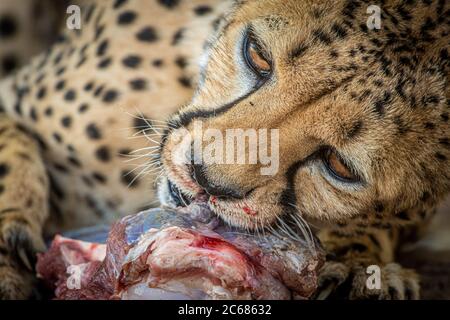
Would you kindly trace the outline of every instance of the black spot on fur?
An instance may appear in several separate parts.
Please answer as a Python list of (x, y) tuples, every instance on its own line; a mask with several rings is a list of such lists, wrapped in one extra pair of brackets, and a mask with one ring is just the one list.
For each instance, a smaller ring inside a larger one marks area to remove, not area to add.
[(21, 99), (17, 99), (19, 100), (15, 103), (14, 109), (16, 113), (20, 116), (22, 115), (22, 103)]
[(403, 134), (407, 133), (409, 129), (400, 116), (396, 116), (393, 120), (394, 124), (396, 124), (399, 134), (403, 135)]
[(409, 221), (409, 217), (408, 212), (404, 211), (402, 211), (396, 214), (396, 215), (399, 219), (407, 221), (408, 219)]
[(117, 23), (120, 25), (128, 25), (132, 23), (133, 23), (137, 16), (135, 12), (131, 11), (125, 11), (118, 16)]
[(138, 186), (139, 182), (134, 173), (129, 171), (122, 171), (121, 174), (121, 180), (124, 185), (128, 187), (133, 188)]
[(450, 139), (448, 138), (442, 138), (440, 139), (439, 140), (439, 144), (448, 148), (450, 147)]
[(53, 61), (53, 64), (56, 65), (60, 64), (60, 61), (61, 63), (63, 56), (64, 58), (64, 52), (62, 51), (59, 53), (58, 53)]
[(155, 59), (152, 63), (153, 66), (159, 68), (163, 66), (164, 62), (162, 59)]
[(48, 150), (48, 146), (47, 145), (43, 139), (39, 134), (35, 133), (32, 135), (35, 140), (37, 141), (39, 146), (41, 150), (45, 151)]
[(97, 66), (100, 69), (104, 69), (111, 65), (112, 59), (110, 57), (106, 57), (108, 58), (105, 58), (99, 62)]
[(94, 210), (98, 209), (97, 208), (97, 202), (91, 197), (93, 196), (87, 195), (85, 197), (86, 202), (88, 207)]
[(431, 194), (429, 192), (425, 191), (422, 195), (420, 199), (422, 202), (426, 202), (431, 198)]
[(103, 175), (101, 173), (95, 172), (92, 175), (93, 179), (102, 184), (105, 184), (107, 180), (107, 178)]
[(152, 122), (144, 116), (142, 117), (138, 117), (133, 119), (133, 126), (137, 133), (138, 132), (147, 132), (152, 130)]
[(176, 58), (175, 62), (178, 67), (182, 69), (186, 68), (187, 64), (188, 64), (185, 57), (181, 56), (180, 56)]
[(291, 59), (295, 59), (300, 57), (307, 51), (308, 47), (308, 46), (301, 44), (290, 54)]
[(91, 19), (94, 12), (96, 8), (95, 4), (92, 4), (87, 8), (85, 16), (84, 20), (85, 18), (85, 23), (88, 24)]
[(82, 166), (81, 162), (76, 158), (73, 156), (69, 156), (67, 159), (74, 167), (81, 168)]
[(313, 33), (313, 35), (314, 39), (319, 41), (327, 45), (330, 45), (332, 42), (332, 40), (330, 36), (326, 34), (323, 30), (315, 30)]
[(87, 91), (89, 91), (93, 89), (94, 84), (91, 80), (91, 82), (89, 82), (84, 86), (84, 90)]
[(357, 252), (361, 253), (367, 251), (368, 249), (369, 248), (365, 245), (360, 243), (352, 243), (348, 245), (341, 247), (334, 252), (337, 256), (343, 256), (349, 252)]
[(183, 38), (183, 36), (185, 29), (183, 28), (181, 28), (173, 35), (172, 44), (174, 46), (180, 43), (180, 42)]
[(83, 113), (87, 111), (89, 107), (88, 104), (84, 103), (80, 105), (78, 109), (79, 114), (80, 113)]
[(139, 56), (135, 55), (129, 55), (122, 60), (123, 65), (130, 68), (137, 68), (140, 64), (142, 60), (143, 59)]
[(96, 27), (95, 35), (94, 37), (94, 41), (96, 41), (100, 38), (103, 33), (105, 29), (105, 26), (104, 25)]
[(384, 205), (380, 202), (377, 201), (375, 204), (374, 208), (375, 212), (380, 213), (382, 213), (384, 210)]
[(109, 41), (106, 39), (102, 41), (97, 48), (97, 56), (103, 56), (106, 52), (108, 48), (109, 44)]
[(83, 182), (89, 187), (93, 187), (94, 186), (92, 181), (89, 177), (85, 176), (83, 176), (81, 177)]
[(82, 66), (87, 60), (87, 57), (85, 56), (83, 56), (78, 62), (75, 67), (78, 68)]
[(38, 121), (38, 116), (36, 110), (36, 108), (32, 106), (31, 108), (30, 106), (30, 116), (31, 120), (35, 122)]
[(58, 91), (60, 91), (64, 89), (65, 85), (65, 80), (60, 80), (56, 83), (55, 88), (55, 90)]
[(55, 133), (52, 134), (53, 138), (56, 142), (60, 144), (61, 142), (62, 144), (63, 140), (60, 134), (55, 132)]
[(360, 119), (359, 121), (357, 121), (347, 133), (347, 138), (350, 139), (355, 138), (361, 131), (363, 127), (363, 123)]
[(380, 116), (384, 115), (385, 111), (385, 109), (390, 101), (391, 97), (391, 93), (390, 93), (386, 91), (381, 99), (378, 99), (375, 103), (374, 108), (375, 106), (375, 110)]
[(435, 156), (437, 160), (442, 161), (446, 161), (447, 159), (447, 157), (441, 153), (440, 152), (436, 152), (438, 153), (435, 153)]
[(206, 5), (200, 5), (194, 8), (194, 10), (195, 14), (199, 16), (203, 16), (212, 12), (212, 8), (210, 6)]
[(70, 128), (72, 123), (72, 118), (69, 116), (64, 116), (61, 120), (61, 122), (62, 126), (66, 128)]
[(190, 79), (184, 76), (183, 76), (178, 79), (178, 80), (181, 85), (186, 88), (192, 88), (192, 84)]
[(66, 70), (66, 67), (60, 67), (62, 68), (58, 68), (55, 73), (56, 76), (60, 76), (64, 74)]
[(119, 94), (116, 90), (110, 89), (112, 90), (107, 90), (104, 95), (102, 101), (106, 103), (112, 103), (117, 100)]
[(141, 91), (147, 89), (147, 81), (144, 79), (135, 79), (130, 81), (130, 85), (131, 89), (137, 91)]
[(380, 243), (376, 237), (372, 234), (369, 234), (368, 236), (371, 241), (376, 247), (381, 248), (382, 248), (381, 244)]
[(343, 39), (347, 36), (347, 32), (344, 27), (338, 24), (334, 24), (332, 27), (332, 31), (338, 38)]
[(94, 94), (95, 97), (101, 96), (100, 95), (103, 91), (105, 87), (104, 85), (99, 85), (101, 86), (97, 87), (93, 94)]
[(81, 55), (84, 55), (89, 47), (90, 47), (90, 43), (87, 43), (81, 47), (79, 51), (80, 56)]
[(42, 82), (46, 75), (44, 74), (46, 73), (43, 73), (39, 75), (38, 76), (35, 81), (36, 84), (40, 84)]
[(101, 139), (102, 137), (101, 131), (100, 130), (95, 123), (91, 123), (86, 127), (86, 131), (87, 135), (90, 139), (97, 140)]
[(75, 153), (76, 151), (74, 147), (72, 146), (74, 145), (68, 144), (67, 146), (67, 150), (72, 153)]
[(0, 179), (3, 178), (8, 175), (10, 171), (10, 166), (5, 163), (0, 163)]
[(40, 100), (44, 98), (46, 95), (46, 89), (45, 87), (41, 87), (38, 91), (36, 95), (36, 98)]
[(110, 161), (111, 157), (109, 149), (107, 146), (101, 146), (96, 150), (95, 154), (98, 160), (102, 162), (106, 162)]
[(53, 114), (53, 108), (51, 107), (47, 107), (44, 112), (44, 114), (48, 117), (52, 116)]
[(159, 3), (163, 6), (169, 9), (173, 9), (174, 8), (179, 4), (180, 0), (158, 0)]
[(0, 38), (2, 38), (6, 39), (12, 37), (16, 33), (18, 28), (16, 22), (12, 16), (8, 15), (4, 15), (0, 17)]
[(75, 90), (71, 89), (69, 90), (68, 90), (64, 96), (64, 99), (69, 102), (71, 102), (75, 100), (76, 98), (76, 94)]
[(9, 55), (5, 55), (1, 60), (1, 65), (3, 73), (8, 74), (18, 67), (19, 63), (18, 59), (15, 55), (11, 54), (7, 54)]
[(149, 26), (147, 26), (140, 30), (136, 35), (136, 36), (139, 41), (151, 43), (156, 41), (158, 40), (158, 36), (155, 29), (153, 27)]
[(115, 9), (117, 9), (121, 7), (126, 3), (129, 1), (127, 0), (115, 0), (113, 7)]

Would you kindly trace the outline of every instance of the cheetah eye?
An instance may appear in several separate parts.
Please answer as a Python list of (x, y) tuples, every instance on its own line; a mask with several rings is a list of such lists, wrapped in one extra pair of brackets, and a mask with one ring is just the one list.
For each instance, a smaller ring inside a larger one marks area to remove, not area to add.
[(264, 55), (262, 48), (251, 34), (248, 34), (245, 39), (244, 48), (244, 57), (246, 62), (250, 69), (252, 69), (255, 74), (262, 78), (268, 78), (272, 71), (272, 66), (269, 60)]
[(337, 179), (346, 182), (356, 182), (361, 181), (359, 177), (352, 168), (348, 166), (346, 162), (334, 151), (330, 149), (325, 152), (324, 157), (324, 162), (326, 167), (331, 174), (333, 176)]

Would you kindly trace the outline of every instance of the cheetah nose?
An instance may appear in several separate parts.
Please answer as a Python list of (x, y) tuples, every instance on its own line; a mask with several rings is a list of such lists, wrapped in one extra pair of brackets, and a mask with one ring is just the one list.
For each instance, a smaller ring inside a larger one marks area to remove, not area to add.
[(223, 198), (228, 198), (243, 199), (245, 196), (245, 194), (224, 185), (220, 185), (216, 183), (211, 182), (208, 178), (206, 174), (206, 168), (202, 165), (194, 164), (190, 167), (192, 168), (191, 173), (192, 178), (203, 188), (206, 193), (212, 196)]

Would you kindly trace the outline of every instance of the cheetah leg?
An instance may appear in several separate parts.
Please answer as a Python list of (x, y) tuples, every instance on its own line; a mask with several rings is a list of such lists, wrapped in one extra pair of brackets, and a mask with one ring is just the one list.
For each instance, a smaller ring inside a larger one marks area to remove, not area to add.
[[(330, 230), (323, 230), (319, 236), (329, 256), (319, 275), (319, 288), (316, 295), (316, 299), (336, 298), (397, 300), (414, 299), (419, 299), (419, 282), (418, 275), (412, 270), (406, 269), (394, 262), (394, 250), (395, 240), (390, 232), (386, 230), (367, 230), (367, 234), (353, 235), (338, 234)], [(379, 278), (378, 286), (372, 275)], [(373, 268), (378, 268), (375, 272)]]
[(45, 249), (42, 233), (43, 225), (48, 215), (48, 182), (45, 169), (41, 158), (39, 148), (34, 139), (27, 134), (21, 127), (15, 124), (3, 114), (0, 114), (0, 299), (23, 299), (29, 297), (32, 292), (34, 281), (34, 269), (36, 253)]

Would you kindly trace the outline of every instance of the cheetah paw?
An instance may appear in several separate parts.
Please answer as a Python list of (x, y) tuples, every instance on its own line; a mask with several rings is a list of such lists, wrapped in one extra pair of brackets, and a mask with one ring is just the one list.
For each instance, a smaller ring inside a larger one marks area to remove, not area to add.
[(30, 224), (24, 219), (13, 218), (15, 219), (0, 219), (0, 299), (24, 299), (29, 298), (35, 294), (34, 289), (36, 282), (35, 273), (36, 253), (45, 250), (45, 245), (39, 231), (32, 228)]
[(367, 269), (361, 265), (353, 265), (336, 262), (326, 262), (321, 271), (319, 277), (319, 287), (316, 293), (315, 299), (340, 298), (348, 298), (353, 300), (362, 299), (397, 300), (415, 300), (419, 299), (420, 286), (419, 285), (418, 275), (412, 270), (406, 269), (395, 263), (391, 263), (380, 267), (380, 288), (371, 288), (367, 285), (368, 279), (371, 275), (367, 273)]
[(35, 280), (33, 276), (29, 271), (21, 269), (16, 266), (12, 265), (0, 265), (0, 300), (12, 300), (25, 299), (30, 298), (33, 294), (33, 289), (35, 284)]
[(6, 223), (0, 224), (0, 240), (5, 245), (6, 249), (11, 256), (24, 267), (33, 273), (36, 262), (36, 253), (45, 251), (45, 245), (42, 237), (39, 231), (33, 229), (27, 221), (23, 220), (11, 220)]

